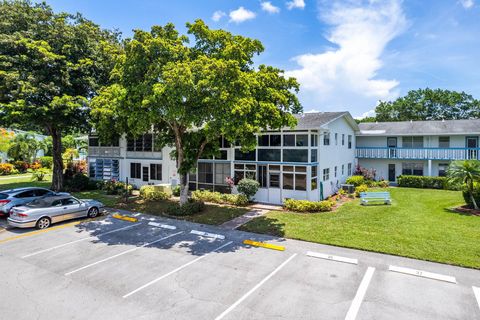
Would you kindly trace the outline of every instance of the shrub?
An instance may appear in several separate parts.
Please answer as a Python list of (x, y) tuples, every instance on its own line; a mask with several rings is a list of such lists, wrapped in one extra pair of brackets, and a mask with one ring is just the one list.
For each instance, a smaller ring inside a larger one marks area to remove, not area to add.
[(145, 200), (150, 201), (167, 200), (170, 196), (166, 193), (158, 190), (153, 186), (149, 185), (145, 185), (140, 188), (140, 197)]
[(199, 213), (204, 210), (205, 206), (205, 204), (201, 201), (192, 200), (182, 205), (181, 207), (179, 203), (173, 203), (166, 208), (165, 213), (169, 215), (176, 216), (184, 216), (193, 215)]
[(0, 163), (0, 175), (8, 175), (13, 174), (18, 172), (14, 167), (12, 164), (8, 163)]
[(45, 176), (49, 173), (49, 170), (45, 168), (41, 168), (32, 172), (32, 178), (37, 181), (44, 181)]
[[(474, 185), (474, 190), (473, 195), (478, 206), (479, 204), (480, 206), (480, 183), (475, 182)], [(471, 200), (469, 193), (465, 190), (462, 191), (465, 202), (470, 208), (473, 208), (473, 203)]]
[(67, 180), (65, 180), (65, 188), (69, 191), (76, 191), (74, 192), (89, 190), (95, 190), (100, 188), (100, 186), (98, 182), (89, 178), (89, 177), (84, 174), (80, 173), (77, 173), (72, 177)]
[(244, 179), (240, 180), (237, 186), (237, 190), (245, 195), (246, 195), (249, 200), (256, 194), (258, 190), (260, 185), (258, 181), (251, 179)]
[(448, 185), (446, 177), (421, 176), (406, 175), (402, 175), (397, 178), (398, 185), (401, 187), (421, 188), (442, 189), (446, 189)]
[(365, 184), (363, 184), (355, 188), (355, 196), (358, 197), (359, 197), (361, 192), (366, 192), (368, 190), (368, 186)]
[(333, 206), (334, 206), (334, 202), (329, 200), (319, 201), (300, 200), (292, 199), (286, 199), (283, 204), (284, 208), (291, 211), (300, 212), (322, 212), (331, 211)]
[(39, 161), (41, 165), (43, 168), (52, 169), (53, 165), (53, 157), (49, 156), (43, 156), (39, 158)]
[(381, 188), (388, 188), (389, 186), (389, 181), (387, 180), (381, 180), (377, 182), (377, 186)]
[(181, 187), (177, 185), (178, 186), (176, 186), (172, 188), (172, 192), (173, 196), (179, 197), (180, 195)]
[(37, 161), (35, 162), (34, 162), (29, 165), (29, 169), (36, 170), (37, 170), (41, 168), (42, 168), (41, 163)]
[(27, 172), (28, 168), (29, 168), (29, 164), (27, 162), (19, 160), (16, 161), (12, 163), (15, 168), (19, 173), (23, 173)]
[(365, 184), (365, 178), (361, 175), (354, 175), (347, 178), (346, 181), (347, 184), (351, 184), (355, 186), (356, 187)]
[(247, 205), (249, 201), (246, 195), (242, 194), (223, 194), (219, 192), (215, 192), (207, 190), (197, 190), (192, 192), (192, 199), (207, 202), (236, 205), (239, 206), (243, 206)]
[[(118, 181), (114, 180), (108, 180), (103, 183), (102, 189), (108, 194), (112, 195), (125, 194), (126, 184), (123, 182)], [(128, 194), (131, 194), (133, 189), (132, 185), (128, 185), (127, 190), (128, 190)]]
[(359, 165), (357, 165), (353, 174), (363, 176), (365, 180), (375, 180), (376, 174), (376, 170), (372, 168), (373, 169), (369, 169), (363, 168)]

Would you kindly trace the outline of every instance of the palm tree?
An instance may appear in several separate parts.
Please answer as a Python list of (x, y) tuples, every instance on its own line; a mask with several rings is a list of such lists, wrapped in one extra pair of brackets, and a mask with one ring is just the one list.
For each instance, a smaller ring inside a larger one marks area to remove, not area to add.
[(474, 193), (474, 181), (480, 181), (480, 161), (476, 160), (465, 160), (463, 161), (453, 161), (450, 165), (447, 172), (449, 182), (457, 184), (465, 184), (466, 190), (473, 204), (474, 209), (478, 210), (478, 206), (475, 200)]

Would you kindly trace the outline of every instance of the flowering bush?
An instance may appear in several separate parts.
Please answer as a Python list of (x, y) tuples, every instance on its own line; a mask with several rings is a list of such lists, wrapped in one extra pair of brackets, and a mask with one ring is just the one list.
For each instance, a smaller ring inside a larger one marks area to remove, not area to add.
[[(113, 180), (108, 180), (103, 183), (102, 188), (106, 193), (111, 195), (124, 194), (126, 189), (126, 185), (124, 182)], [(133, 190), (133, 186), (128, 184), (127, 189), (129, 194), (131, 194)]]
[(359, 176), (363, 176), (365, 180), (375, 180), (376, 174), (376, 170), (374, 169), (369, 169), (363, 168), (359, 165), (357, 165), (355, 170), (353, 174), (356, 176), (361, 175)]
[(15, 168), (19, 173), (23, 173), (27, 172), (28, 168), (29, 168), (29, 164), (28, 163), (24, 161), (19, 160), (12, 163)]
[(14, 165), (13, 165), (9, 163), (0, 163), (0, 175), (8, 175), (18, 173), (18, 170), (15, 169)]
[(38, 169), (42, 168), (42, 166), (40, 162), (36, 161), (36, 162), (31, 163), (29, 166), (30, 169), (34, 170), (38, 170)]

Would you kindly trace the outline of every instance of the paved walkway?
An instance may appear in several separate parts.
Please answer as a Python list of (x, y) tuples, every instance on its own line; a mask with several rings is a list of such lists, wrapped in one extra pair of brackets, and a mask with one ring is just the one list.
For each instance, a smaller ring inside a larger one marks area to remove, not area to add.
[(254, 204), (249, 207), (252, 209), (243, 215), (226, 222), (219, 226), (222, 228), (230, 230), (234, 230), (248, 222), (253, 219), (261, 216), (271, 210), (278, 210), (282, 208), (279, 206), (260, 204)]

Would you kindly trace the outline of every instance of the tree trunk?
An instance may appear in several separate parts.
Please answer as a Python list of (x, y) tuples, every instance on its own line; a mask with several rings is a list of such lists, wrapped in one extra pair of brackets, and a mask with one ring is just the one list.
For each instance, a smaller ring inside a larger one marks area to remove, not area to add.
[(480, 209), (478, 207), (478, 204), (477, 204), (472, 190), (469, 190), (470, 197), (474, 208), (476, 210)]
[(187, 178), (188, 178), (187, 174), (181, 174), (180, 185), (180, 205), (183, 205), (187, 203), (188, 201), (188, 195), (189, 187), (187, 182)]
[(49, 130), (52, 137), (52, 146), (53, 166), (53, 170), (52, 183), (51, 188), (55, 191), (59, 191), (63, 190), (63, 168), (64, 170), (62, 155), (62, 149), (61, 134), (56, 128), (52, 128)]

